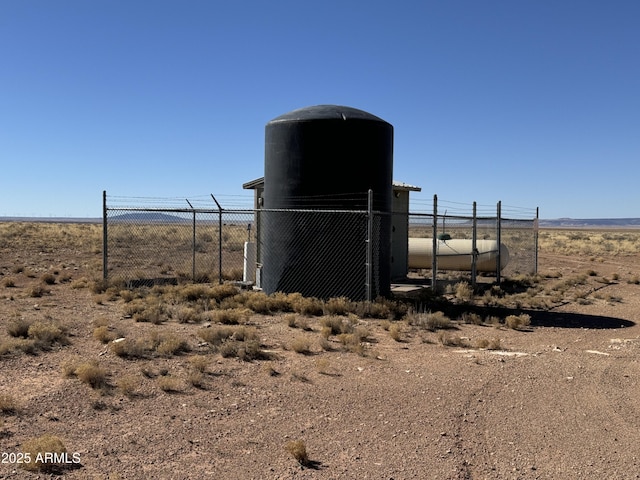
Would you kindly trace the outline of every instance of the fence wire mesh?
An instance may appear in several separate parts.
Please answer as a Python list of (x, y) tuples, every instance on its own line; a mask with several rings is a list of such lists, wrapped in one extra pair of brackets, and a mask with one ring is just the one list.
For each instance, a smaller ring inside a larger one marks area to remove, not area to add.
[[(270, 210), (205, 208), (206, 202), (187, 202), (191, 208), (177, 208), (169, 203), (151, 199), (152, 208), (144, 205), (145, 199), (136, 199), (137, 205), (108, 202), (104, 196), (104, 278), (123, 280), (132, 285), (175, 283), (182, 281), (219, 282), (226, 280), (242, 280), (244, 267), (253, 272), (250, 281), (258, 280), (266, 292), (285, 291), (321, 298), (344, 296), (354, 299), (374, 298), (379, 295), (388, 293), (389, 286), (384, 284), (391, 276), (392, 253), (399, 251), (391, 243), (391, 238), (401, 242), (405, 235), (409, 238), (435, 238), (472, 239), (475, 234), (477, 240), (499, 240), (509, 248), (509, 261), (501, 275), (508, 276), (536, 273), (537, 267), (537, 223), (535, 218), (505, 219), (485, 208), (474, 216), (469, 206), (443, 209), (456, 214), (438, 214), (434, 199), (434, 213), (383, 214), (379, 212), (344, 210)], [(255, 244), (255, 261), (247, 266), (245, 259), (245, 241)], [(407, 270), (436, 280), (438, 271), (429, 272), (424, 267), (418, 271), (407, 262)], [(393, 236), (391, 223), (402, 225), (402, 234)], [(407, 248), (400, 253), (409, 257)]]

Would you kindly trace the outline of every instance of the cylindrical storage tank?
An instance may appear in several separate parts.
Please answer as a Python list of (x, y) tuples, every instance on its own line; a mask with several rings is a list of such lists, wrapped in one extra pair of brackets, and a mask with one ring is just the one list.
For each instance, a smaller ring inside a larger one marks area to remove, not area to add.
[(348, 107), (329, 105), (320, 105), (292, 111), (268, 122), (265, 129), (265, 170), (261, 241), (262, 287), (265, 292), (299, 292), (305, 296), (324, 298), (346, 296), (354, 300), (362, 300), (366, 294), (367, 248), (367, 191), (373, 190), (373, 210), (384, 214), (374, 216), (373, 230), (372, 289), (373, 297), (390, 293), (392, 172), (393, 166), (393, 126), (382, 119), (363, 111)]
[[(472, 271), (472, 239), (452, 239), (442, 240), (438, 239), (437, 244), (437, 260), (438, 270)], [(433, 238), (409, 238), (409, 268), (421, 269), (431, 269), (433, 254)], [(498, 252), (498, 242), (494, 240), (486, 240), (482, 239), (476, 241), (477, 256), (476, 261), (476, 272), (496, 272)], [(500, 260), (501, 270), (509, 263), (509, 251), (505, 244), (500, 244)]]

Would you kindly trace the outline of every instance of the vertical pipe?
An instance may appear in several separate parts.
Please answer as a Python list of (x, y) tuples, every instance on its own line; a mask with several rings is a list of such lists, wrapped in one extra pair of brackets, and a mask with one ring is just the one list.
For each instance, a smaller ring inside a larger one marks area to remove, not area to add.
[(373, 192), (371, 188), (368, 192), (367, 219), (366, 262), (366, 288), (365, 297), (369, 303), (372, 299), (372, 279), (373, 245), (372, 236), (373, 238)]
[(107, 220), (107, 202), (106, 189), (103, 192), (103, 279), (107, 281), (108, 275), (108, 243)]
[(472, 253), (471, 276), (471, 280), (472, 286), (475, 290), (476, 285), (477, 265), (477, 258), (478, 254), (477, 245), (477, 204), (474, 200), (473, 205), (472, 233)]
[(437, 221), (438, 217), (437, 208), (437, 196), (438, 195), (434, 194), (433, 201), (433, 226), (432, 253), (433, 251), (432, 260), (432, 279), (431, 286), (434, 293), (437, 291), (437, 287), (436, 283), (437, 279), (437, 257), (438, 251), (437, 228)]
[(498, 248), (497, 246), (496, 265), (496, 280), (498, 287), (501, 283), (501, 223), (501, 201), (498, 201), (497, 206), (497, 242)]

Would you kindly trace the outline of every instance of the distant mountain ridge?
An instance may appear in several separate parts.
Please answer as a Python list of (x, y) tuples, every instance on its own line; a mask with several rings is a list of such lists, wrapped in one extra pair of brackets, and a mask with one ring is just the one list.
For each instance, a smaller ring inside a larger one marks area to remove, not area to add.
[(539, 219), (539, 227), (557, 228), (562, 227), (588, 227), (611, 228), (640, 228), (640, 218), (613, 218), (585, 219), (562, 218), (558, 219)]

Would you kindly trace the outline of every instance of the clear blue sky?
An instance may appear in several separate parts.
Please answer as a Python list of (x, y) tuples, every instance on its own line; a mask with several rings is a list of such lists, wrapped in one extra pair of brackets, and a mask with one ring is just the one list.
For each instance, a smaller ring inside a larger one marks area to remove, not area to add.
[(542, 0), (340, 1), (90, 0), (4, 0), (0, 1), (0, 216), (100, 217), (102, 195), (183, 198), (213, 194), (231, 205), (238, 194), (250, 198), (241, 183), (264, 175), (264, 125), (270, 120), (294, 109), (321, 104), (347, 105), (375, 114), (394, 125), (394, 178), (423, 187), (416, 201), (429, 201), (434, 193), (446, 201), (494, 205), (499, 199), (506, 205), (540, 209), (541, 218), (640, 217), (640, 1)]

